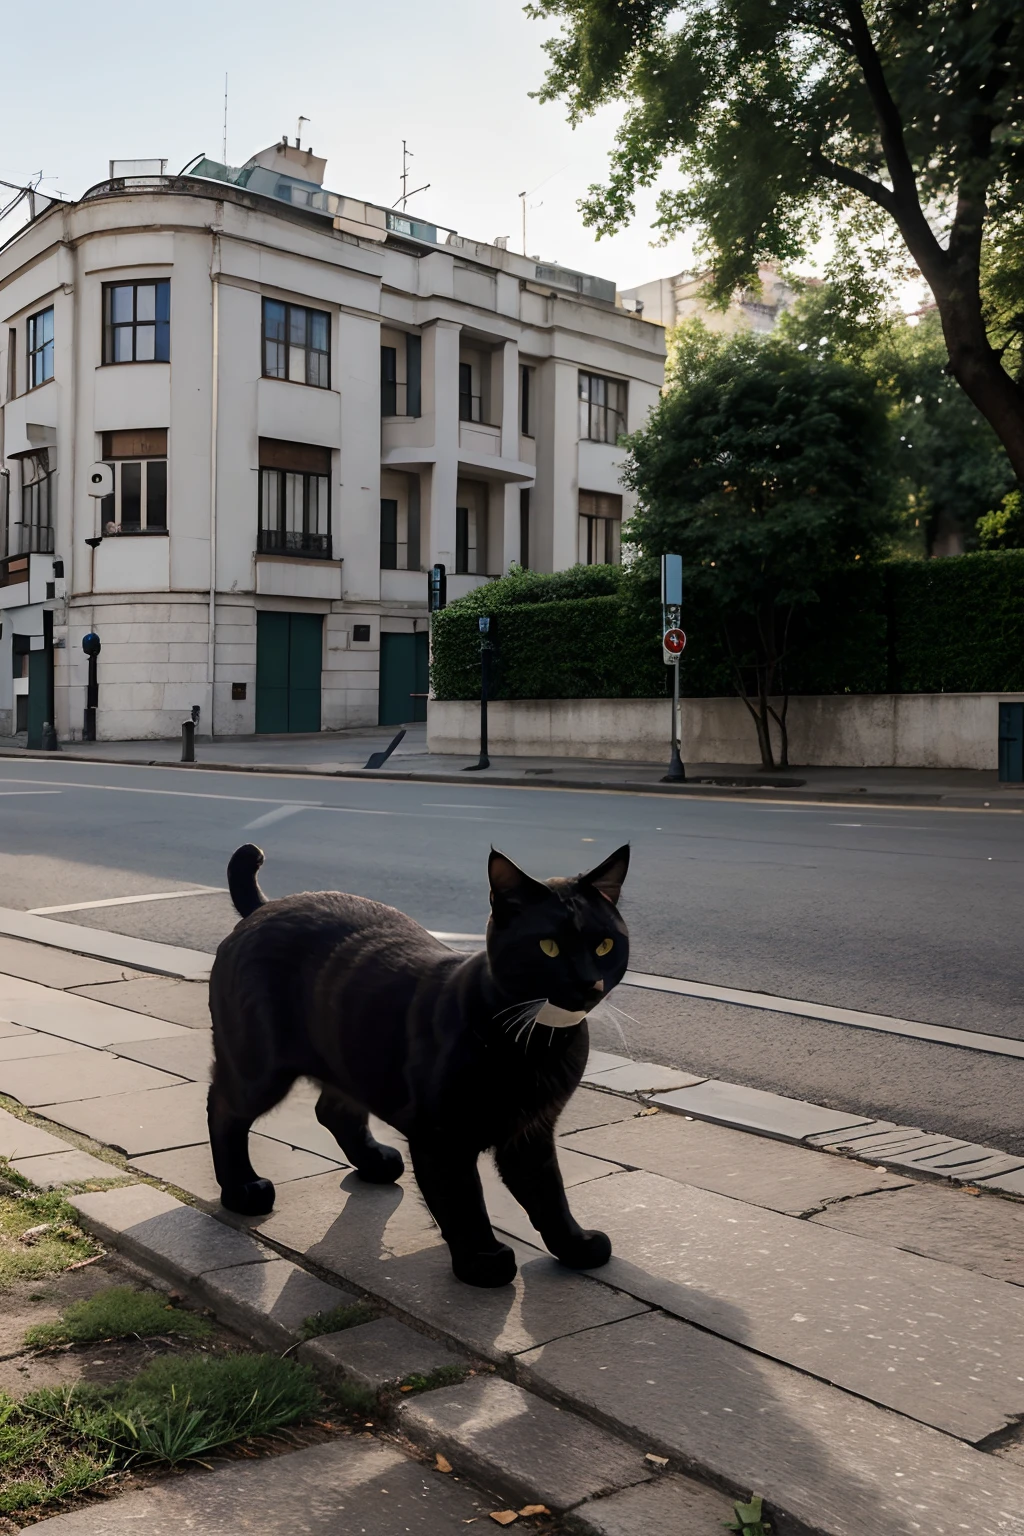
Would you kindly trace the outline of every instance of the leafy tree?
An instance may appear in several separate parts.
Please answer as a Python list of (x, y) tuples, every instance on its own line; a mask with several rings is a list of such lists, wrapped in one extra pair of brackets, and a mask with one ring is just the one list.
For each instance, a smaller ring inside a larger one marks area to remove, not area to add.
[(772, 339), (762, 341), (747, 335), (701, 338), (693, 329), (692, 344), (677, 355), (676, 387), (666, 393), (643, 431), (631, 437), (624, 479), (638, 494), (640, 508), (626, 533), (650, 556), (672, 551), (683, 555), (685, 583), (721, 633), (735, 686), (756, 727), (763, 766), (776, 766), (770, 724), (774, 720), (780, 740), (780, 766), (788, 766), (786, 666), (796, 612), (818, 601), (819, 587), (830, 575), (859, 561), (869, 562), (884, 550), (894, 522), (887, 502), (891, 477), (891, 431), (884, 399), (868, 376), (852, 365), (818, 358)]
[(806, 351), (853, 362), (874, 379), (889, 401), (897, 444), (895, 471), (900, 480), (906, 546), (917, 553), (957, 553), (977, 546), (977, 521), (999, 505), (1015, 481), (995, 432), (948, 374), (948, 358), (936, 310), (926, 313), (913, 325), (901, 314), (883, 310), (851, 315), (848, 289), (824, 284), (805, 293), (779, 323), (778, 334)]
[(1024, 549), (1024, 496), (1019, 488), (1007, 494), (999, 508), (986, 514), (978, 523), (979, 542), (982, 548), (987, 550)]
[(633, 215), (635, 188), (653, 184), (666, 158), (678, 159), (684, 184), (661, 195), (658, 225), (665, 235), (696, 227), (715, 263), (714, 292), (724, 301), (738, 286), (754, 283), (761, 262), (788, 264), (805, 255), (824, 227), (891, 258), (896, 238), (927, 280), (937, 305), (952, 373), (999, 437), (1019, 479), (1024, 482), (1024, 379), (1021, 375), (1021, 340), (1024, 332), (1024, 8), (1017, 0), (638, 0), (535, 0), (528, 14), (562, 20), (562, 33), (546, 44), (551, 60), (541, 99), (565, 98), (573, 121), (616, 99), (628, 102), (607, 186), (591, 188), (584, 216), (601, 234), (619, 228)]

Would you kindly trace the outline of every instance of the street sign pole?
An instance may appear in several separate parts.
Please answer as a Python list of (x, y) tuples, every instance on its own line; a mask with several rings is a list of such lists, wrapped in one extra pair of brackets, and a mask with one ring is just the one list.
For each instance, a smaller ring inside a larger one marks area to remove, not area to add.
[(479, 771), (489, 769), (487, 708), (488, 698), (491, 652), (491, 646), (489, 638), (490, 620), (489, 616), (480, 616), (478, 621), (481, 647), (481, 686), (480, 709), (480, 755), (477, 763), (466, 767), (463, 771)]
[(661, 782), (674, 783), (686, 782), (686, 775), (680, 752), (680, 659), (687, 640), (680, 626), (682, 602), (682, 557), (678, 555), (663, 555), (661, 561), (663, 620), (663, 659), (673, 667), (673, 689), (670, 760), (668, 770)]

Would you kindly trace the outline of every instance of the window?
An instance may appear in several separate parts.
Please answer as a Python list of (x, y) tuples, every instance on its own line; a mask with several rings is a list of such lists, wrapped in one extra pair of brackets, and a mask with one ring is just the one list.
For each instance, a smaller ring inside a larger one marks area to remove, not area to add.
[(525, 436), (532, 436), (531, 421), (531, 375), (533, 370), (527, 366), (520, 366), (520, 432)]
[(482, 422), (481, 395), (473, 392), (474, 370), (471, 362), (459, 362), (459, 420), (477, 422)]
[(104, 536), (159, 534), (167, 533), (167, 429), (128, 430), (103, 433), (103, 459), (110, 464), (114, 474), (114, 493), (101, 501), (101, 522)]
[(580, 437), (588, 440), (614, 444), (625, 432), (626, 404), (626, 383), (583, 372), (579, 373)]
[(403, 416), (418, 417), (421, 413), (421, 367), (422, 345), (420, 335), (389, 330), (381, 332), (387, 339), (381, 344), (381, 413), (383, 417)]
[(621, 563), (621, 523), (622, 511), (621, 496), (594, 492), (579, 491), (579, 532), (578, 555), (579, 563), (588, 565), (601, 564), (617, 565)]
[(395, 493), (381, 498), (380, 565), (382, 570), (420, 570), (420, 484), (418, 475), (392, 472), (385, 476), (382, 488)]
[(261, 438), (259, 446), (260, 471), (258, 552), (331, 559), (330, 510), (330, 449)]
[(381, 416), (394, 416), (398, 413), (397, 348), (389, 346), (381, 346)]
[(53, 306), (29, 318), (27, 324), (28, 389), (32, 389), (54, 377), (54, 311)]
[(12, 525), (8, 542), (8, 554), (41, 553), (52, 553), (54, 546), (52, 519), (52, 501), (53, 473), (50, 468), (48, 449), (41, 449), (22, 458), (21, 522)]
[(522, 569), (529, 569), (530, 555), (530, 507), (531, 493), (528, 487), (520, 490), (520, 544), (519, 563)]
[(105, 364), (169, 361), (169, 320), (170, 280), (104, 285), (104, 337), (103, 360)]
[(487, 571), (487, 546), (489, 491), (486, 483), (460, 479), (457, 483), (455, 574), (484, 575)]
[(323, 388), (330, 388), (330, 316), (325, 312), (269, 299), (263, 299), (263, 376)]

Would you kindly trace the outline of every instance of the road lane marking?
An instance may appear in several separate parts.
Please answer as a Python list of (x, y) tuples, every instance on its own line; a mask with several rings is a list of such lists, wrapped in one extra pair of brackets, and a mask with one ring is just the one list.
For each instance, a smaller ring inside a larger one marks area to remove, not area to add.
[(981, 1052), (1024, 1059), (1024, 1041), (947, 1026), (936, 1025), (774, 996), (758, 992), (719, 987), (688, 980), (628, 971), (623, 978), (625, 984), (647, 989), (804, 1017)]
[(225, 892), (227, 888), (203, 886), (195, 889), (125, 896), (31, 909), (28, 915), (41, 916), (85, 910), (183, 898)]
[(44, 795), (60, 794), (62, 792), (57, 789), (30, 789), (28, 790), (6, 790), (0, 791), (0, 795), (7, 796)]
[(258, 817), (246, 825), (242, 830), (257, 830), (271, 825), (297, 814), (306, 809), (313, 808), (301, 804), (289, 803), (287, 804), (279, 804), (276, 809), (269, 811)]

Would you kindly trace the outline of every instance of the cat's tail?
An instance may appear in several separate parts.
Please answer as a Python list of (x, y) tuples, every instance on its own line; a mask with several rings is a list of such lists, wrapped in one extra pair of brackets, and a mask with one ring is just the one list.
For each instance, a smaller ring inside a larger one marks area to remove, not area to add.
[(257, 875), (264, 862), (264, 852), (257, 846), (250, 843), (238, 848), (229, 861), (227, 869), (228, 886), (232, 902), (243, 919), (265, 904), (267, 899), (259, 885)]

